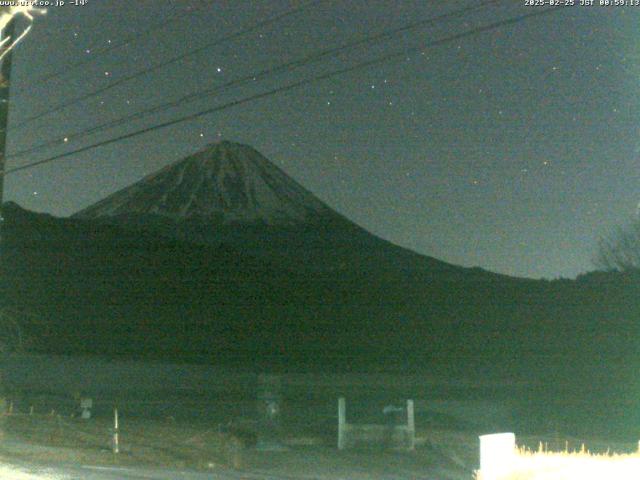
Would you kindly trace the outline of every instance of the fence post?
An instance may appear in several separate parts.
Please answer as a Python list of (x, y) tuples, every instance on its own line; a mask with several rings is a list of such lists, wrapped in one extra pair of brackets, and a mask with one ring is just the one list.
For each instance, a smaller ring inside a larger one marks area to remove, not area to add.
[(408, 442), (408, 446), (409, 450), (415, 450), (415, 425), (414, 408), (414, 404), (413, 400), (407, 400), (407, 420)]
[(344, 397), (340, 397), (338, 401), (338, 449), (342, 451), (345, 447), (346, 441), (346, 401)]
[(493, 480), (501, 477), (511, 472), (514, 466), (516, 454), (515, 433), (501, 433), (480, 436), (480, 471), (482, 480)]
[(119, 451), (119, 424), (118, 411), (116, 407), (114, 410), (114, 427), (112, 443), (113, 453), (118, 455)]

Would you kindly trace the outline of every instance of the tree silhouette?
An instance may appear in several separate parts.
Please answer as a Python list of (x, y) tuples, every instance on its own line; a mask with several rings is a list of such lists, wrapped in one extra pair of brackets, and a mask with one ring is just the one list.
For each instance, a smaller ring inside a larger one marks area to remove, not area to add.
[(620, 271), (627, 272), (631, 271), (640, 272), (640, 219), (632, 222), (626, 226), (617, 228), (613, 233), (599, 240), (596, 255), (594, 259), (594, 263), (597, 268), (608, 271)]
[(23, 309), (19, 309), (8, 307), (0, 307), (0, 356), (16, 353), (24, 353), (38, 347), (40, 341), (52, 333), (45, 319), (38, 315)]

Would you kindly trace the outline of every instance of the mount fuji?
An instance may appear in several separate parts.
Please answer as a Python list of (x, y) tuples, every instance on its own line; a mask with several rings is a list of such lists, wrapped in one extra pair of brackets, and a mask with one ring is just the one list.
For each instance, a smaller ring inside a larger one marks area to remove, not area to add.
[(304, 259), (305, 267), (316, 270), (346, 267), (366, 269), (382, 267), (424, 267), (431, 271), (459, 272), (464, 269), (407, 250), (379, 238), (360, 227), (329, 207), (285, 173), (252, 147), (223, 140), (164, 168), (74, 214), (73, 219), (120, 226), (178, 240), (207, 245), (231, 245), (247, 254), (270, 258), (296, 266)]
[(258, 152), (249, 146), (224, 141), (212, 145), (143, 179), (136, 183), (75, 214), (75, 218), (110, 218), (140, 216), (155, 216), (175, 221), (195, 219), (213, 224), (232, 224), (261, 223), (267, 225), (295, 225), (333, 214), (330, 209)]

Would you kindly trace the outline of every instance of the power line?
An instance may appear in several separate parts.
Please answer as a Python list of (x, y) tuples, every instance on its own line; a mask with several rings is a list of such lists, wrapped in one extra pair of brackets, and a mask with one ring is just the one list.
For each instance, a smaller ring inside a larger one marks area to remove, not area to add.
[(9, 169), (0, 174), (5, 175), (29, 169), (103, 146), (138, 136), (214, 113), (219, 111), (295, 89), (299, 87), (376, 65), (405, 56), (409, 53), (423, 50), (424, 48), (435, 47), (502, 27), (519, 23), (527, 19), (540, 16), (566, 8), (565, 6), (561, 6), (534, 11), (530, 13), (492, 23), (488, 25), (430, 42), (420, 47), (416, 47), (389, 54), (344, 68), (302, 80), (257, 94), (172, 120), (122, 135), (41, 160)]
[[(174, 14), (178, 6), (172, 3), (170, 9), (162, 18), (162, 20), (152, 25), (148, 28), (125, 38), (120, 42), (113, 43), (101, 49), (95, 49), (99, 42), (95, 42), (87, 49), (92, 51), (92, 57), (66, 65), (58, 70), (45, 74), (33, 80), (30, 85), (36, 87), (45, 84), (42, 83), (64, 75), (78, 68), (93, 62), (100, 56), (131, 44), (143, 37), (153, 32), (164, 28), (179, 18), (192, 14), (194, 12), (186, 10), (181, 13)], [(31, 90), (27, 87), (27, 91)]]
[(143, 118), (151, 114), (162, 112), (174, 107), (225, 91), (230, 88), (261, 79), (280, 72), (307, 65), (332, 55), (336, 55), (357, 47), (365, 45), (369, 46), (386, 40), (400, 33), (452, 18), (461, 17), (490, 5), (503, 2), (506, 0), (485, 0), (472, 7), (466, 7), (415, 22), (396, 28), (387, 30), (358, 40), (352, 41), (337, 47), (323, 50), (283, 64), (254, 73), (237, 78), (217, 87), (196, 91), (171, 101), (107, 122), (103, 123), (82, 131), (66, 135), (14, 153), (10, 158), (14, 158), (39, 151), (46, 148), (66, 143), (71, 140), (81, 138), (105, 129), (111, 128)]
[(168, 12), (164, 15), (162, 20), (146, 29), (124, 38), (121, 42), (113, 43), (100, 49), (95, 49), (99, 42), (95, 42), (86, 49), (93, 51), (93, 55), (89, 58), (72, 63), (52, 72), (43, 75), (35, 79), (28, 85), (19, 90), (19, 92), (29, 91), (41, 85), (48, 81), (66, 74), (95, 61), (99, 56), (129, 45), (148, 34), (165, 27), (170, 23), (174, 21), (176, 17), (180, 17), (193, 13), (191, 12), (183, 12), (182, 14), (172, 15), (175, 11), (177, 7), (173, 4)]
[(208, 49), (250, 33), (258, 29), (281, 20), (292, 15), (296, 14), (305, 9), (324, 0), (311, 0), (303, 5), (272, 17), (266, 19), (248, 27), (236, 32), (208, 43), (200, 47), (193, 49), (131, 75), (122, 78), (113, 82), (106, 86), (91, 92), (61, 103), (49, 109), (22, 120), (11, 128), (17, 129), (24, 126), (47, 115), (60, 111), (81, 102), (110, 90), (132, 80), (136, 79), (163, 68)]

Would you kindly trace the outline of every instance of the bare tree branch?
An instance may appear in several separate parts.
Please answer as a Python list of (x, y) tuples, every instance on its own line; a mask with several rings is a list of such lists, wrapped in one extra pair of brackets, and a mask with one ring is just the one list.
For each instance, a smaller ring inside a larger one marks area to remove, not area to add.
[(593, 263), (598, 268), (607, 271), (640, 271), (640, 220), (637, 220), (632, 223), (624, 227), (618, 227), (614, 232), (598, 241), (598, 248)]

